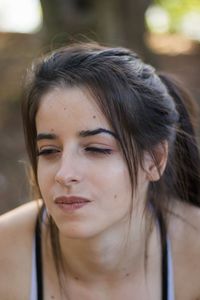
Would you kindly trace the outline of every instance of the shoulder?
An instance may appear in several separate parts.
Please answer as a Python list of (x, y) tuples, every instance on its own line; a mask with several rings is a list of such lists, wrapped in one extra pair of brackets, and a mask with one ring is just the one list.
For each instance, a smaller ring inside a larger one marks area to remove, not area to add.
[[(0, 266), (1, 264), (0, 273), (0, 299), (9, 299), (13, 299), (15, 293), (15, 299), (22, 298), (28, 291), (29, 287), (29, 279), (31, 271), (31, 265), (32, 245), (35, 225), (36, 219), (39, 209), (41, 202), (33, 201), (29, 203), (21, 206), (1, 216), (0, 217)], [(26, 286), (25, 283), (27, 284), (27, 288), (23, 288)], [(19, 291), (21, 286), (21, 292)]]
[(175, 283), (176, 289), (177, 299), (200, 299), (200, 234), (200, 208), (191, 205), (186, 203), (177, 203), (174, 209), (170, 215), (169, 228), (169, 235), (171, 240), (173, 253), (173, 257), (175, 278)]
[(4, 214), (0, 216), (0, 240), (3, 242), (0, 244), (1, 252), (2, 254), (2, 250), (6, 250), (6, 253), (13, 253), (17, 254), (11, 245), (16, 244), (14, 245), (19, 246), (23, 244), (32, 236), (35, 224), (36, 219), (41, 203), (40, 201), (32, 201)]
[(193, 232), (195, 235), (199, 233), (200, 233), (200, 208), (190, 204), (181, 202), (179, 201), (175, 201), (175, 205), (172, 207), (174, 208), (169, 211), (169, 221), (170, 219), (169, 227), (172, 234), (174, 236), (173, 234), (178, 230), (181, 235), (189, 231)]
[(200, 208), (194, 206), (187, 203), (182, 203), (177, 201), (173, 209), (173, 210), (170, 211), (169, 216), (169, 230), (171, 237), (175, 242), (178, 241), (182, 246), (184, 242), (185, 247), (189, 244), (194, 244), (193, 250), (200, 250)]
[[(35, 221), (38, 212), (42, 204), (41, 200), (36, 200), (27, 203), (16, 208), (0, 216), (0, 235), (2, 226), (6, 229), (10, 231), (16, 229), (16, 226), (19, 227), (24, 225), (25, 224), (29, 227), (33, 225), (33, 221)], [(26, 228), (23, 229), (26, 230)]]

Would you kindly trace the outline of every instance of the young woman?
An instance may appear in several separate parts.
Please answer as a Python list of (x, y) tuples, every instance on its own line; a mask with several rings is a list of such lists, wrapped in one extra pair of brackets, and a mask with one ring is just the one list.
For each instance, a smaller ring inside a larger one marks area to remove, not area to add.
[(70, 46), (56, 51), (36, 64), (29, 79), (27, 94), (22, 104), (23, 123), (27, 148), (33, 173), (33, 179), (41, 200), (31, 202), (2, 216), (0, 220), (0, 299), (13, 300), (67, 299), (72, 300), (134, 300), (196, 300), (200, 298), (200, 158), (192, 124), (184, 103), (189, 97), (169, 76), (160, 75), (150, 66), (141, 61), (135, 53), (123, 48), (108, 48), (90, 44)]

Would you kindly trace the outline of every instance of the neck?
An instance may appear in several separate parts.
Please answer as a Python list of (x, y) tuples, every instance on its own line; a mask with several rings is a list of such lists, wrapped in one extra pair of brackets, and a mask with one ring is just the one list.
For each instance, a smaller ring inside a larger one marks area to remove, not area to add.
[[(125, 224), (116, 226), (96, 236), (86, 239), (70, 239), (60, 234), (60, 242), (64, 268), (66, 271), (67, 276), (86, 282), (104, 281), (109, 283), (118, 281), (128, 277), (134, 277), (144, 272), (145, 261), (146, 235), (147, 221), (144, 217), (143, 220), (140, 224), (136, 224), (136, 219), (130, 223), (126, 222)], [(152, 236), (154, 235), (154, 245), (155, 241), (156, 231), (154, 227), (149, 238), (149, 250), (152, 248), (151, 245)]]

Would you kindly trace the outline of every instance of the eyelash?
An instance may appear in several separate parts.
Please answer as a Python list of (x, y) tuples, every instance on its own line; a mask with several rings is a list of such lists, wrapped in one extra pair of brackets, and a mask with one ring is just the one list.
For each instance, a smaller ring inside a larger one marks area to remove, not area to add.
[(85, 151), (88, 152), (92, 152), (96, 154), (101, 154), (110, 155), (112, 152), (112, 150), (107, 148), (90, 147), (85, 148)]
[(45, 149), (37, 152), (37, 156), (43, 156), (41, 155), (47, 156), (53, 154), (55, 154), (59, 152), (59, 150), (55, 149)]
[[(110, 155), (112, 152), (112, 150), (107, 148), (90, 147), (89, 147), (86, 147), (85, 150), (86, 152), (90, 152), (96, 154), (101, 154)], [(56, 154), (60, 152), (59, 150), (55, 149), (46, 149), (44, 150), (38, 151), (37, 156), (48, 156), (52, 154)]]

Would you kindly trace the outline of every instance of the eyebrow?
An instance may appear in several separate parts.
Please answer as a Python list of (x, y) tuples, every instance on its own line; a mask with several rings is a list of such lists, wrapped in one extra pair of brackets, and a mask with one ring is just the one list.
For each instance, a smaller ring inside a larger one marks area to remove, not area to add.
[[(100, 134), (105, 133), (112, 136), (113, 137), (117, 139), (119, 139), (116, 133), (113, 132), (107, 129), (101, 128), (96, 128), (98, 129), (90, 130), (86, 130), (80, 131), (78, 135), (81, 137), (87, 137), (96, 135)], [(38, 141), (43, 140), (53, 140), (58, 139), (58, 136), (56, 134), (52, 133), (39, 133), (37, 136), (36, 140)]]
[(37, 136), (36, 140), (38, 141), (46, 139), (47, 140), (54, 140), (58, 138), (56, 134), (50, 133), (39, 133)]
[(85, 137), (92, 136), (104, 133), (108, 134), (114, 137), (114, 138), (118, 139), (118, 138), (117, 134), (107, 129), (101, 128), (96, 128), (98, 129), (90, 130), (81, 131), (79, 134), (81, 137)]

